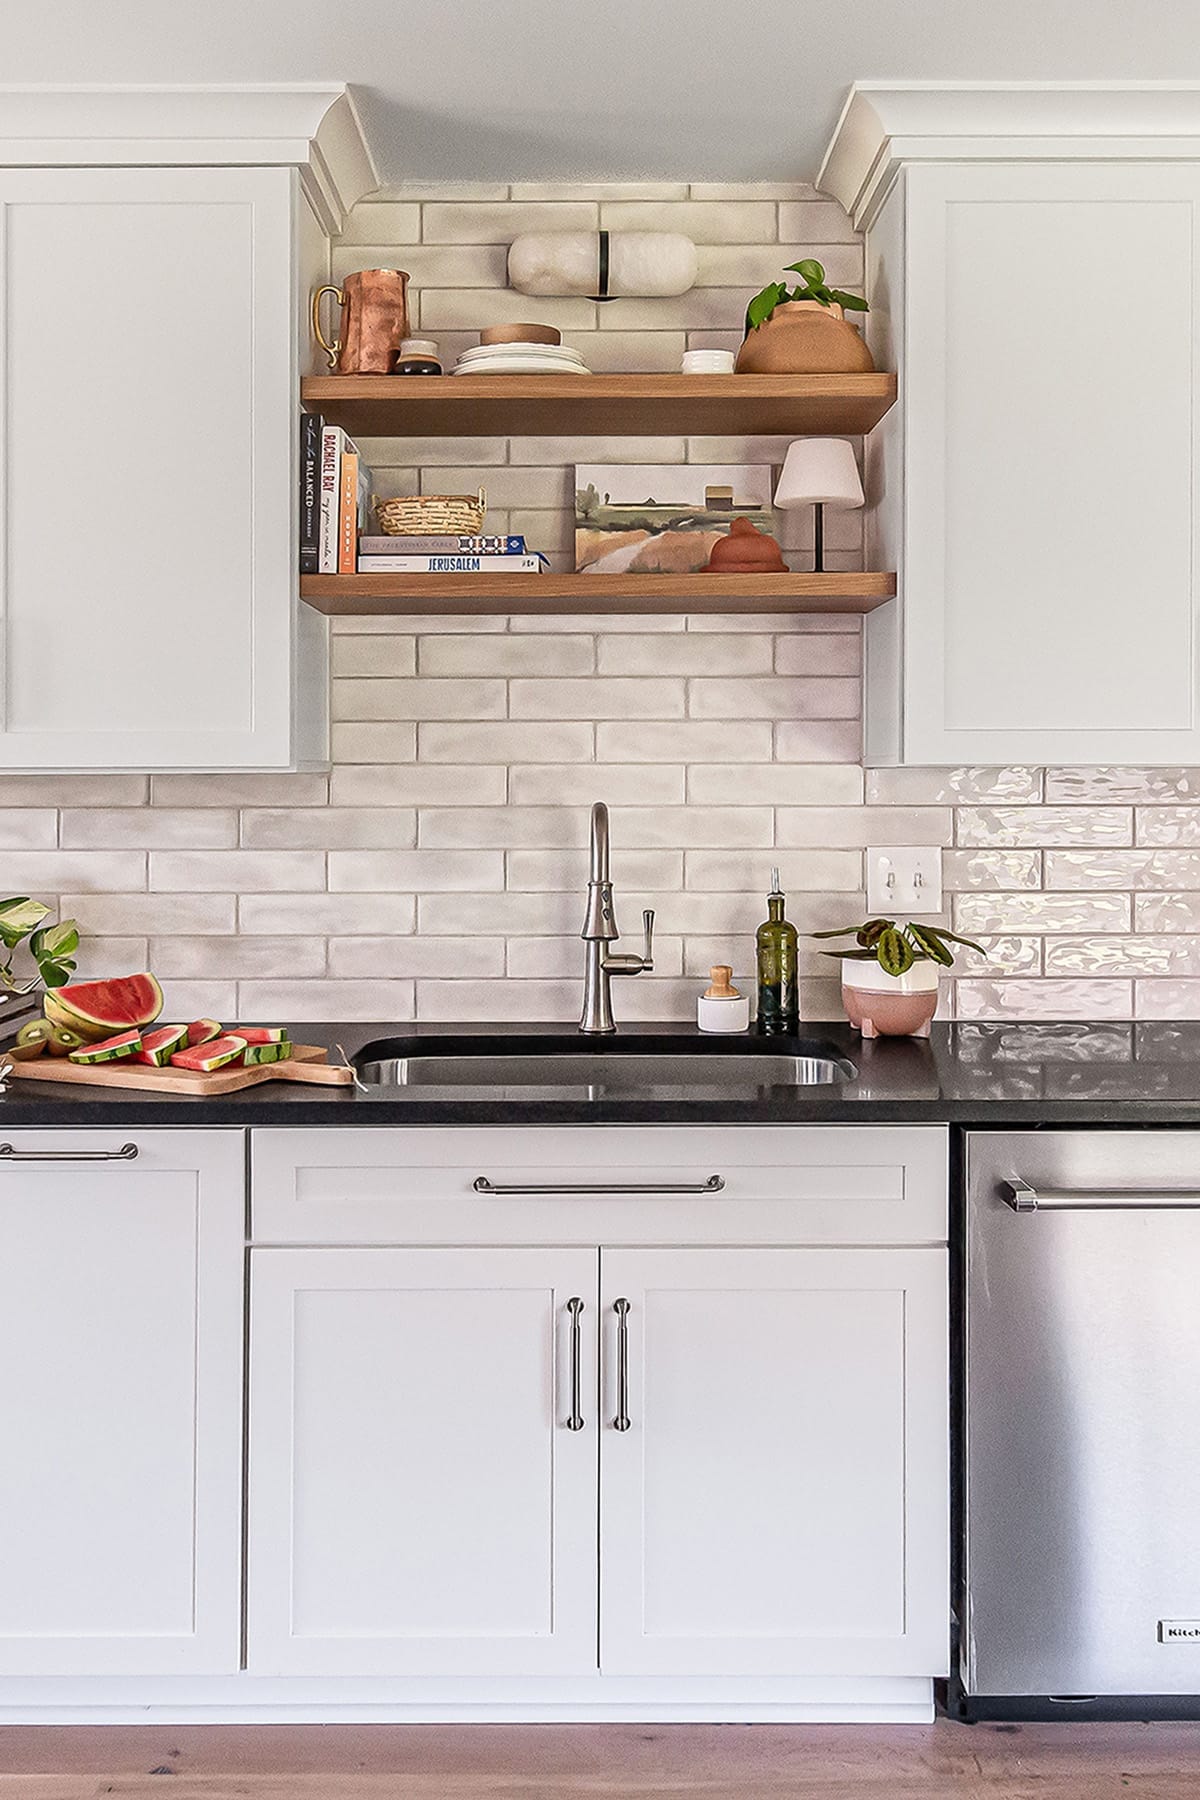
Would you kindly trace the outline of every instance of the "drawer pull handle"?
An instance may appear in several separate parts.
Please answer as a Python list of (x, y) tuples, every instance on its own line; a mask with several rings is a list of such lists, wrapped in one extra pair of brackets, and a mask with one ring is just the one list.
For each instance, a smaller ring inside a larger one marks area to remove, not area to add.
[(627, 1432), (631, 1427), (629, 1408), (628, 1327), (628, 1316), (631, 1309), (627, 1298), (618, 1298), (614, 1303), (614, 1311), (617, 1316), (617, 1408), (612, 1428), (618, 1432)]
[(1200, 1194), (1185, 1191), (1093, 1190), (1041, 1190), (1019, 1179), (1000, 1182), (1000, 1197), (1011, 1210), (1021, 1215), (1042, 1211), (1169, 1209), (1200, 1209)]
[(567, 1303), (567, 1310), (570, 1317), (570, 1413), (566, 1422), (566, 1428), (574, 1432), (582, 1430), (585, 1423), (581, 1409), (581, 1316), (584, 1310), (584, 1303), (580, 1297), (573, 1297)]
[(0, 1159), (9, 1161), (78, 1162), (115, 1160), (130, 1161), (139, 1155), (138, 1145), (128, 1142), (116, 1150), (78, 1151), (28, 1151), (16, 1149), (10, 1142), (0, 1143)]
[(602, 1195), (703, 1194), (719, 1192), (725, 1188), (725, 1179), (716, 1173), (701, 1182), (681, 1183), (660, 1182), (644, 1183), (595, 1183), (497, 1184), (482, 1175), (476, 1177), (472, 1185), (475, 1192), (488, 1195), (545, 1195), (590, 1194)]

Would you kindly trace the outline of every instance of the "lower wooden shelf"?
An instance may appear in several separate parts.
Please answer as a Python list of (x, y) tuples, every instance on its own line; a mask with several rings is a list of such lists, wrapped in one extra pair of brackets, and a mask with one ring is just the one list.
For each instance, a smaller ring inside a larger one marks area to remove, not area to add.
[(604, 575), (544, 573), (537, 575), (406, 575), (402, 574), (308, 575), (300, 578), (302, 601), (326, 615), (451, 614), (664, 614), (686, 612), (869, 612), (896, 595), (896, 575), (874, 571), (768, 574)]

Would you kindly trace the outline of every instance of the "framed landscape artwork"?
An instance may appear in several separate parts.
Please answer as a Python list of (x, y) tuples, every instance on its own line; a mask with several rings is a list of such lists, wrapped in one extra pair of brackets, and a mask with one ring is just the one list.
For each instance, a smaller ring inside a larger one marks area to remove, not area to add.
[(726, 534), (735, 517), (747, 517), (759, 530), (775, 531), (771, 504), (772, 466), (754, 465), (576, 465), (576, 570), (592, 573), (680, 574), (703, 570), (715, 539)]

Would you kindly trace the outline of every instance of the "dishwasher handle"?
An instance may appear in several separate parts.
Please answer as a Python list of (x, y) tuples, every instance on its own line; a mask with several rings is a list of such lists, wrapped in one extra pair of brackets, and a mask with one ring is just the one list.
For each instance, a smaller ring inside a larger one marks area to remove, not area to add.
[(1011, 1210), (1021, 1215), (1044, 1211), (1097, 1211), (1159, 1209), (1200, 1209), (1200, 1193), (1181, 1190), (1063, 1190), (1039, 1189), (1019, 1178), (999, 1183), (1000, 1197)]

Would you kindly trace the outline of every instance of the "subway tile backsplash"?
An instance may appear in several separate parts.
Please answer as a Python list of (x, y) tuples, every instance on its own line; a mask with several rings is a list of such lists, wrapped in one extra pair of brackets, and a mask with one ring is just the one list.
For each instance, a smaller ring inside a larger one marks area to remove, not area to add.
[[(693, 1019), (697, 987), (717, 960), (748, 976), (771, 865), (779, 863), (800, 931), (845, 925), (863, 913), (864, 848), (896, 841), (943, 845), (947, 922), (986, 945), (988, 961), (968, 952), (944, 988), (943, 1013), (961, 1018), (1166, 1019), (1200, 1014), (1200, 769), (862, 769), (859, 622), (853, 615), (635, 616), (337, 620), (333, 637), (334, 766), (327, 774), (0, 776), (0, 843), (9, 891), (32, 890), (82, 921), (82, 975), (150, 965), (163, 979), (170, 1014), (269, 1018), (574, 1019), (578, 1010), (587, 811), (597, 797), (610, 803), (619, 923), (634, 943), (645, 904), (657, 908), (656, 973), (619, 987), (621, 1019)], [(409, 269), (414, 328), (437, 337), (449, 362), (490, 322), (527, 318), (558, 323), (594, 370), (674, 370), (685, 347), (735, 346), (747, 295), (808, 252), (843, 286), (862, 282), (862, 246), (840, 208), (804, 184), (475, 185), (438, 190), (413, 184), (359, 206), (333, 253), (333, 278), (374, 263)], [(491, 528), (524, 533), (561, 568), (573, 562), (572, 463), (783, 461), (786, 437), (371, 439), (362, 444), (382, 494), (488, 488)], [(504, 290), (507, 245), (520, 231), (606, 228), (682, 230), (698, 241), (699, 284), (680, 300), (534, 300)], [(801, 1008), (808, 1019), (840, 1016), (835, 963), (802, 944)], [(827, 519), (827, 562), (836, 569), (861, 567), (861, 515), (844, 511)], [(812, 521), (807, 509), (782, 521), (785, 554), (807, 567)]]

